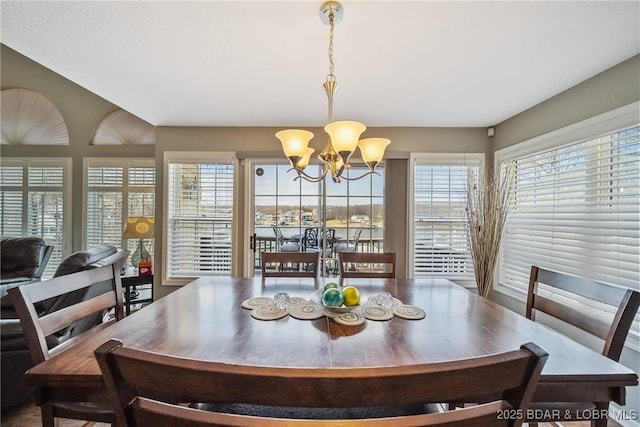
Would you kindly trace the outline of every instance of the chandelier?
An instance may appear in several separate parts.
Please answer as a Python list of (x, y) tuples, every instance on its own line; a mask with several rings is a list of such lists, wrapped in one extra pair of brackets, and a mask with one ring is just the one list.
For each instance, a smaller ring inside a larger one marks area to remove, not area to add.
[[(338, 85), (334, 73), (333, 48), (334, 26), (341, 21), (343, 14), (342, 5), (336, 1), (327, 1), (320, 7), (320, 18), (323, 23), (329, 25), (329, 46), (328, 50), (329, 64), (329, 72), (323, 85), (328, 99), (328, 124), (323, 128), (329, 136), (323, 149), (318, 156), (323, 165), (322, 175), (315, 177), (311, 176), (304, 172), (310, 161), (311, 156), (315, 150), (307, 145), (315, 135), (309, 131), (298, 129), (291, 129), (279, 131), (275, 135), (282, 143), (283, 150), (291, 165), (298, 175), (295, 179), (302, 178), (311, 182), (320, 182), (330, 173), (334, 182), (340, 182), (341, 177), (347, 180), (357, 180), (374, 173), (379, 175), (375, 170), (376, 166), (381, 162), (386, 146), (390, 144), (390, 140), (385, 138), (369, 138), (358, 140), (367, 127), (363, 123), (352, 121), (333, 121), (333, 97)], [(370, 170), (359, 177), (349, 178), (342, 175), (346, 168), (350, 168), (349, 159), (356, 149), (360, 149), (362, 159)]]

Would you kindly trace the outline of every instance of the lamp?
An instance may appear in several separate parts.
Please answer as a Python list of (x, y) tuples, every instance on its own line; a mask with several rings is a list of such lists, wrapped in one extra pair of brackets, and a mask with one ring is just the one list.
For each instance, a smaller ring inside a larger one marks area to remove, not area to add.
[[(333, 50), (333, 37), (335, 24), (341, 21), (343, 14), (342, 5), (336, 1), (326, 1), (320, 9), (320, 17), (322, 22), (329, 25), (329, 72), (323, 85), (328, 98), (328, 111), (329, 123), (323, 128), (329, 137), (325, 146), (318, 156), (323, 165), (323, 173), (317, 177), (310, 176), (303, 170), (308, 166), (310, 157), (314, 150), (308, 146), (309, 142), (313, 137), (313, 133), (305, 130), (293, 129), (279, 131), (275, 135), (282, 143), (283, 150), (291, 165), (298, 175), (295, 179), (302, 178), (311, 182), (320, 182), (330, 173), (334, 182), (340, 182), (341, 177), (348, 180), (356, 180), (371, 174), (376, 173), (375, 168), (382, 160), (386, 146), (390, 144), (390, 140), (383, 138), (373, 138), (358, 140), (367, 127), (363, 123), (352, 121), (339, 121), (333, 122), (333, 96), (338, 86), (334, 73)], [(355, 152), (356, 148), (360, 148), (363, 160), (369, 168), (368, 172), (356, 178), (350, 178), (343, 176), (344, 169), (350, 167), (349, 158)]]
[(150, 261), (151, 257), (144, 244), (143, 239), (154, 237), (154, 230), (155, 218), (142, 216), (143, 217), (128, 217), (123, 232), (123, 238), (128, 239), (139, 239), (139, 243), (137, 248), (131, 256), (131, 262), (132, 266), (137, 268), (140, 261)]

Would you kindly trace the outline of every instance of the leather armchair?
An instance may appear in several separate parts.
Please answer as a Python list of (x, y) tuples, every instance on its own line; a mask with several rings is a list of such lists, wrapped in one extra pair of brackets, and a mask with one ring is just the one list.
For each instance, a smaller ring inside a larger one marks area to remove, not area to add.
[(27, 283), (35, 282), (40, 280), (53, 250), (53, 246), (47, 245), (43, 239), (39, 237), (3, 237), (0, 242), (0, 296), (4, 300), (8, 289), (14, 287)]
[[(1, 393), (2, 409), (33, 402), (34, 397), (33, 388), (26, 386), (23, 381), (24, 372), (32, 367), (31, 356), (17, 316), (7, 296), (2, 298), (3, 302), (1, 325)], [(55, 277), (112, 264), (117, 262), (123, 272), (129, 254), (129, 250), (119, 250), (114, 246), (105, 244), (76, 252), (65, 259), (56, 269)], [(100, 284), (96, 284), (83, 293), (73, 292), (43, 304), (40, 311), (44, 314), (58, 310), (73, 303), (85, 299), (88, 294), (94, 295), (104, 292), (107, 288), (102, 289)], [(62, 331), (47, 343), (52, 348), (102, 322), (102, 318), (85, 318), (73, 326)]]

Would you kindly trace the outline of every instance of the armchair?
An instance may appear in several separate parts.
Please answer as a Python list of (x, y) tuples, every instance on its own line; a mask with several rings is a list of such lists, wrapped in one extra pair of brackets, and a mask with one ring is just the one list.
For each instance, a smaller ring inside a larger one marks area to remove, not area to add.
[(53, 246), (47, 245), (43, 238), (33, 236), (31, 237), (3, 237), (0, 243), (0, 293), (3, 308), (8, 302), (8, 298), (5, 297), (9, 288), (16, 287), (28, 283), (40, 281), (53, 250)]

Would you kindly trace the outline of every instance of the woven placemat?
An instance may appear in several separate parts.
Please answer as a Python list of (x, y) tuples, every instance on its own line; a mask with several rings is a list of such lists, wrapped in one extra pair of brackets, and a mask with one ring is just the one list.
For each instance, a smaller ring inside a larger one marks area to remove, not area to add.
[(258, 297), (253, 297), (245, 300), (241, 303), (241, 307), (252, 310), (261, 306), (268, 305), (273, 305), (274, 303), (273, 299), (269, 297), (260, 296)]
[(307, 301), (306, 303), (290, 305), (288, 308), (289, 314), (290, 316), (300, 320), (312, 320), (320, 318), (325, 315), (324, 309), (320, 306), (312, 302)]
[(272, 304), (270, 305), (263, 305), (258, 307), (251, 312), (251, 316), (259, 320), (275, 320), (279, 319), (288, 315), (288, 311), (287, 308), (279, 308)]
[(410, 305), (405, 305), (404, 304), (397, 306), (393, 307), (393, 313), (397, 316), (405, 319), (414, 320), (418, 320), (422, 319), (426, 317), (426, 312), (422, 309), (416, 306)]

